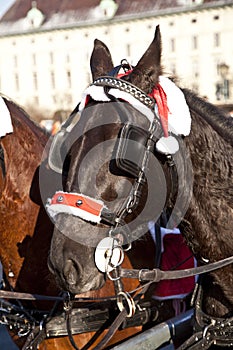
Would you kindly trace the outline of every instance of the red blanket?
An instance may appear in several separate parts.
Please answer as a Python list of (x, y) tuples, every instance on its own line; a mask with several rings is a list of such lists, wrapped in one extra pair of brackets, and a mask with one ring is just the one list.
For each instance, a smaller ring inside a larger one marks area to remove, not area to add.
[[(165, 271), (172, 270), (178, 270), (183, 269), (192, 268), (196, 266), (196, 261), (187, 245), (186, 244), (178, 228), (171, 230), (169, 230), (161, 227), (162, 252), (160, 269)], [(196, 277), (188, 277), (180, 279), (172, 280), (165, 280), (161, 281), (156, 285), (154, 293), (154, 298), (159, 300), (170, 299), (182, 299), (193, 291), (195, 285)], [(155, 236), (153, 230), (155, 226), (150, 226), (150, 232), (155, 240)]]

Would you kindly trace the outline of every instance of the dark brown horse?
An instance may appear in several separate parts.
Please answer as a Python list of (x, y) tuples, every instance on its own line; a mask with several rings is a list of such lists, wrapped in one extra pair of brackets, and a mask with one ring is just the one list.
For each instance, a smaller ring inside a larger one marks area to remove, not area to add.
[[(162, 73), (161, 62), (161, 41), (158, 27), (153, 41), (136, 66), (121, 77), (114, 78), (116, 72), (114, 68), (109, 50), (102, 42), (96, 40), (91, 60), (91, 66), (94, 83), (86, 93), (87, 97), (80, 105), (81, 117), (64, 143), (68, 150), (63, 166), (63, 173), (68, 172), (64, 187), (52, 203), (55, 226), (49, 258), (49, 266), (62, 287), (74, 294), (101, 288), (104, 282), (104, 273), (97, 268), (98, 258), (94, 259), (96, 247), (101, 240), (108, 236), (120, 238), (124, 244), (139, 238), (146, 232), (145, 225), (149, 220), (157, 220), (164, 208), (171, 213), (169, 225), (180, 224), (186, 240), (200, 263), (216, 261), (231, 256), (233, 249), (232, 231), (233, 227), (232, 196), (232, 172), (233, 156), (232, 149), (233, 137), (232, 130), (233, 122), (216, 108), (187, 90), (183, 90), (191, 115), (191, 131), (186, 137), (175, 135), (179, 147), (170, 158), (151, 146), (146, 165), (140, 160), (141, 154), (137, 149), (131, 150), (124, 140), (145, 139), (145, 133), (150, 132), (150, 139), (156, 144), (163, 134), (161, 126), (154, 113), (154, 124), (151, 132), (151, 120), (146, 115), (151, 113), (154, 103), (159, 104), (159, 100), (148, 97), (154, 89), (159, 91), (159, 77)], [(206, 326), (219, 323), (211, 320), (217, 318), (224, 319), (233, 315), (233, 299), (232, 288), (233, 274), (232, 265), (206, 275), (203, 282), (202, 311), (210, 316), (210, 321), (201, 328), (202, 333)], [(139, 141), (134, 144), (143, 148), (145, 155), (147, 142)], [(172, 162), (176, 164), (176, 174), (171, 175)], [(138, 107), (135, 99), (143, 104), (143, 108)], [(61, 201), (64, 206), (59, 207)], [(82, 205), (86, 206), (82, 212)], [(126, 123), (129, 127), (123, 128)], [(69, 193), (75, 194), (73, 198)]]
[[(0, 185), (0, 257), (6, 277), (5, 282), (5, 289), (18, 292), (57, 297), (59, 292), (52, 274), (48, 271), (47, 262), (53, 228), (53, 224), (48, 217), (41, 200), (39, 185), (40, 181), (38, 167), (42, 167), (48, 181), (51, 177), (56, 183), (56, 174), (51, 175), (42, 159), (46, 154), (46, 148), (49, 144), (49, 135), (29, 118), (25, 111), (9, 99), (4, 97), (4, 101), (10, 113), (14, 131), (1, 138)], [(28, 315), (39, 317), (37, 321), (52, 309), (55, 301), (20, 301), (20, 296), (18, 301), (13, 304), (19, 307), (23, 306), (21, 310), (27, 310), (26, 319)], [(39, 349), (47, 350), (60, 349), (68, 350), (73, 348), (67, 336), (45, 339), (39, 346)], [(11, 333), (17, 345), (21, 348), (28, 336), (17, 337), (21, 327), (13, 326), (18, 323), (8, 318), (11, 329)], [(85, 297), (98, 298), (114, 295), (114, 291), (110, 283), (103, 290), (85, 294)], [(95, 333), (88, 332), (73, 337), (80, 348), (84, 346)], [(137, 332), (140, 328), (136, 327), (118, 332), (113, 342), (124, 339)], [(46, 181), (46, 190), (48, 194), (54, 192), (54, 183)], [(128, 288), (133, 288), (137, 285), (129, 281)]]

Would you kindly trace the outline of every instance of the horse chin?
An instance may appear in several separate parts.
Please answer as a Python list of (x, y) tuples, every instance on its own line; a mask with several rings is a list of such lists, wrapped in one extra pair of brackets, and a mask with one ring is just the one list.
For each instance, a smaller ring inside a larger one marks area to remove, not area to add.
[(61, 271), (54, 267), (51, 259), (49, 257), (48, 262), (49, 271), (54, 274), (58, 287), (62, 290), (68, 291), (72, 294), (79, 294), (100, 289), (105, 285), (105, 279), (104, 274), (99, 272), (96, 268), (90, 270), (88, 274), (85, 269), (85, 274), (81, 266), (78, 265), (74, 260), (68, 259), (65, 263), (62, 271)]
[(65, 285), (63, 289), (74, 295), (78, 294), (82, 294), (88, 292), (98, 290), (102, 288), (104, 286), (105, 282), (103, 275), (101, 278), (95, 278), (94, 280), (92, 279), (88, 282), (81, 283), (77, 284), (65, 283)]
[(68, 260), (65, 264), (63, 271), (63, 276), (65, 283), (65, 289), (71, 293), (73, 294), (77, 294), (84, 293), (89, 291), (96, 290), (100, 289), (104, 284), (105, 280), (104, 279), (104, 274), (99, 272), (95, 269), (90, 269), (89, 274), (85, 269), (85, 274), (84, 272), (81, 267), (82, 266), (77, 266), (77, 262), (71, 261), (73, 260)]

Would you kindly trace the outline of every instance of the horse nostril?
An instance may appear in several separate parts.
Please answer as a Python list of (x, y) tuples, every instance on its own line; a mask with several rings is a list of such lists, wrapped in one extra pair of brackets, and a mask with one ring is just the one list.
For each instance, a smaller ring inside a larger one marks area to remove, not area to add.
[(75, 263), (71, 260), (67, 260), (65, 264), (63, 272), (64, 276), (65, 281), (66, 279), (67, 284), (72, 285), (76, 285), (78, 279), (79, 273), (80, 272), (79, 269)]

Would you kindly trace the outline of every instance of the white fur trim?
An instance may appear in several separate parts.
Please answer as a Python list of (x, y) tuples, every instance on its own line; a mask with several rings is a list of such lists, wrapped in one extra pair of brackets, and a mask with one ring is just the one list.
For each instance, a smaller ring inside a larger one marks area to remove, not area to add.
[[(118, 90), (120, 89), (111, 88), (108, 93), (119, 99), (123, 99), (129, 103), (136, 109), (147, 117), (151, 124), (153, 122), (154, 116), (153, 112), (147, 107), (137, 99), (131, 95), (131, 94), (124, 91)], [(82, 111), (85, 106), (86, 98), (89, 94), (94, 101), (109, 102), (110, 102), (110, 100), (104, 92), (104, 87), (100, 86), (91, 85), (84, 91), (80, 105), (80, 111)]]
[(79, 217), (80, 218), (86, 221), (92, 222), (95, 223), (100, 223), (101, 219), (101, 215), (97, 216), (95, 215), (78, 208), (73, 207), (68, 205), (58, 204), (47, 205), (47, 210), (51, 217), (54, 218), (55, 218), (56, 215), (60, 213), (64, 213)]
[(178, 135), (182, 135), (186, 136), (189, 135), (191, 128), (191, 118), (189, 108), (186, 102), (183, 92), (169, 79), (163, 76), (159, 76), (159, 82), (167, 96), (167, 104), (169, 109), (168, 124), (168, 130), (173, 132)]
[(109, 90), (109, 93), (113, 95), (114, 97), (123, 99), (124, 100), (131, 104), (133, 107), (146, 116), (150, 122), (151, 123), (153, 122), (154, 118), (154, 113), (147, 107), (137, 99), (134, 97), (129, 93), (122, 91), (118, 89), (113, 89), (113, 88)]
[[(161, 233), (161, 252), (164, 252), (163, 239), (166, 234), (179, 234), (181, 233), (179, 229), (177, 228), (169, 229), (162, 227), (160, 227)], [(156, 244), (155, 231), (155, 223), (153, 221), (149, 221), (148, 224), (148, 228), (150, 233), (152, 237)]]
[[(77, 207), (72, 206), (64, 203), (65, 204), (57, 203), (51, 204), (51, 199), (48, 199), (48, 203), (46, 204), (46, 208), (49, 214), (54, 219), (56, 215), (60, 213), (64, 213), (71, 214), (71, 215), (79, 217), (84, 220), (87, 221), (95, 223), (100, 223), (101, 219), (101, 211), (99, 215), (95, 215)], [(68, 192), (58, 191), (54, 194), (58, 194), (62, 196), (64, 194), (75, 195), (88, 199), (90, 199), (96, 203), (100, 204), (103, 208), (101, 209), (106, 208), (103, 201), (101, 200), (97, 200), (89, 196), (83, 194), (72, 192)]]
[(13, 128), (12, 124), (11, 117), (10, 113), (2, 97), (0, 95), (0, 122), (0, 137), (2, 137), (9, 133), (11, 133), (13, 132)]
[[(189, 108), (187, 104), (183, 93), (171, 80), (163, 76), (159, 76), (159, 82), (167, 96), (167, 103), (169, 111), (168, 120), (168, 130), (178, 135), (182, 135), (186, 136), (189, 135), (191, 128), (191, 118)], [(133, 107), (146, 116), (151, 124), (154, 118), (154, 115), (150, 108), (147, 107), (137, 99), (129, 93), (112, 87), (109, 91), (110, 94), (119, 99), (120, 98), (130, 103)], [(104, 92), (104, 88), (102, 86), (90, 85), (83, 93), (80, 105), (80, 112), (84, 109), (87, 95), (96, 101), (109, 102), (110, 100)], [(157, 107), (155, 104), (155, 114), (158, 115)]]
[(188, 294), (190, 294), (190, 293), (186, 293), (184, 294), (176, 294), (162, 297), (154, 295), (153, 294), (152, 299), (158, 300), (162, 300), (177, 299), (185, 299), (183, 298), (187, 297)]
[(156, 150), (163, 154), (175, 154), (179, 149), (179, 144), (176, 138), (172, 136), (167, 136), (169, 137), (162, 137), (157, 141), (156, 146)]

